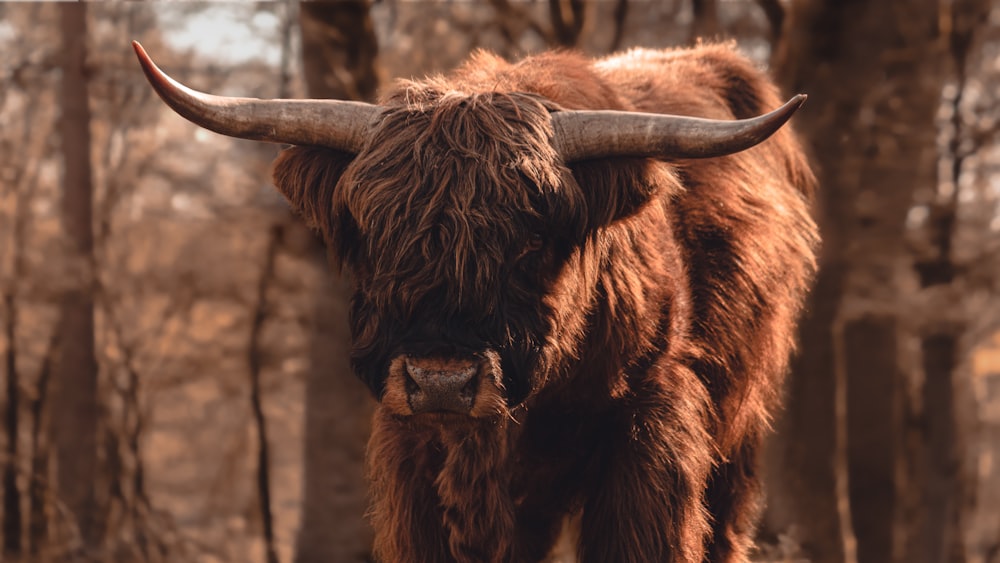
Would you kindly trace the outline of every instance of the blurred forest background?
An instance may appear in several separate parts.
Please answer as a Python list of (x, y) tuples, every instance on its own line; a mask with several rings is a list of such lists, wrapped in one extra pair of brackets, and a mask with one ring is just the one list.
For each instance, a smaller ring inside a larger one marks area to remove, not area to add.
[(800, 333), (801, 348), (787, 387), (788, 403), (763, 461), (769, 499), (760, 530), (760, 560), (869, 563), (1000, 562), (1000, 4), (988, 0), (543, 0), (171, 3), (0, 3), (0, 484), (2, 561), (201, 562), (365, 562), (371, 535), (362, 518), (366, 503), (361, 467), (372, 401), (348, 371), (344, 281), (328, 274), (322, 245), (295, 221), (269, 183), (269, 166), (279, 147), (226, 138), (198, 129), (170, 112), (148, 88), (128, 43), (139, 39), (163, 69), (196, 88), (233, 96), (370, 98), (391, 79), (447, 70), (478, 46), (514, 57), (551, 47), (574, 47), (596, 55), (631, 46), (677, 46), (705, 39), (731, 39), (775, 75), (787, 93), (806, 92), (811, 98), (793, 121), (806, 140), (823, 184), (816, 212), (824, 233), (822, 269)]

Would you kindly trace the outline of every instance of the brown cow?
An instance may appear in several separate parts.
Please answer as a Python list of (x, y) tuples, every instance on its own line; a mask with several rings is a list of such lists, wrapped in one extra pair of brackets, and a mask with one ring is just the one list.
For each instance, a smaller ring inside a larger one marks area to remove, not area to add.
[(189, 90), (162, 74), (136, 45), (145, 73), (162, 98), (181, 115), (209, 129), (238, 137), (293, 144), (275, 162), (274, 182), (305, 220), (324, 234), (339, 265), (351, 271), (356, 288), (352, 304), (353, 366), (380, 402), (368, 451), (377, 555), (385, 562), (531, 562), (545, 559), (564, 532), (583, 563), (745, 561), (760, 499), (755, 459), (793, 347), (794, 323), (813, 271), (817, 231), (807, 212), (814, 180), (793, 133), (782, 125), (802, 102), (801, 96), (769, 114), (760, 115), (780, 103), (774, 85), (728, 44), (677, 50), (636, 50), (595, 61), (566, 52), (540, 54), (513, 64), (481, 51), (450, 75), (397, 83), (376, 105), (325, 100), (263, 100), (217, 97)]

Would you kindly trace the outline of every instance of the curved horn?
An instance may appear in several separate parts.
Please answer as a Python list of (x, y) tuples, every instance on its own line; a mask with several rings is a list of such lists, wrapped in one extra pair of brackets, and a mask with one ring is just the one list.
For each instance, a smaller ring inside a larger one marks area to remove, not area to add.
[(166, 104), (183, 117), (200, 126), (221, 134), (239, 138), (287, 144), (323, 146), (352, 153), (358, 153), (363, 145), (368, 125), (379, 112), (378, 107), (368, 103), (334, 100), (261, 99), (217, 96), (196, 91), (179, 83), (161, 71), (152, 61), (138, 42), (132, 41), (133, 46), (149, 83)]
[(565, 162), (616, 156), (651, 157), (666, 159), (684, 159), (722, 156), (747, 149), (767, 139), (783, 125), (805, 101), (807, 95), (799, 94), (774, 111), (754, 118), (739, 120), (717, 120), (683, 116), (617, 111), (565, 111), (552, 114), (555, 147)]

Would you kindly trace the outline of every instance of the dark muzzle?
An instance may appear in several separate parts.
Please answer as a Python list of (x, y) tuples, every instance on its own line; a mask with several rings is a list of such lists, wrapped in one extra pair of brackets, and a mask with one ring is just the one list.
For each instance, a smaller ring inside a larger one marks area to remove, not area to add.
[(410, 406), (414, 413), (445, 411), (467, 414), (472, 410), (478, 390), (482, 369), (482, 362), (476, 359), (452, 359), (407, 357), (404, 363), (407, 395)]

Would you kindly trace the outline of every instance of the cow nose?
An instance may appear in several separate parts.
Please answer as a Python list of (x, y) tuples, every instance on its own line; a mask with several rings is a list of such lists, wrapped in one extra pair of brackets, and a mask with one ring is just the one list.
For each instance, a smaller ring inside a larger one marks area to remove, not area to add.
[(405, 360), (406, 373), (413, 385), (407, 385), (410, 406), (414, 413), (438, 411), (448, 411), (466, 414), (471, 411), (478, 385), (476, 377), (480, 370), (480, 362), (473, 360), (465, 360), (426, 358), (409, 358)]

